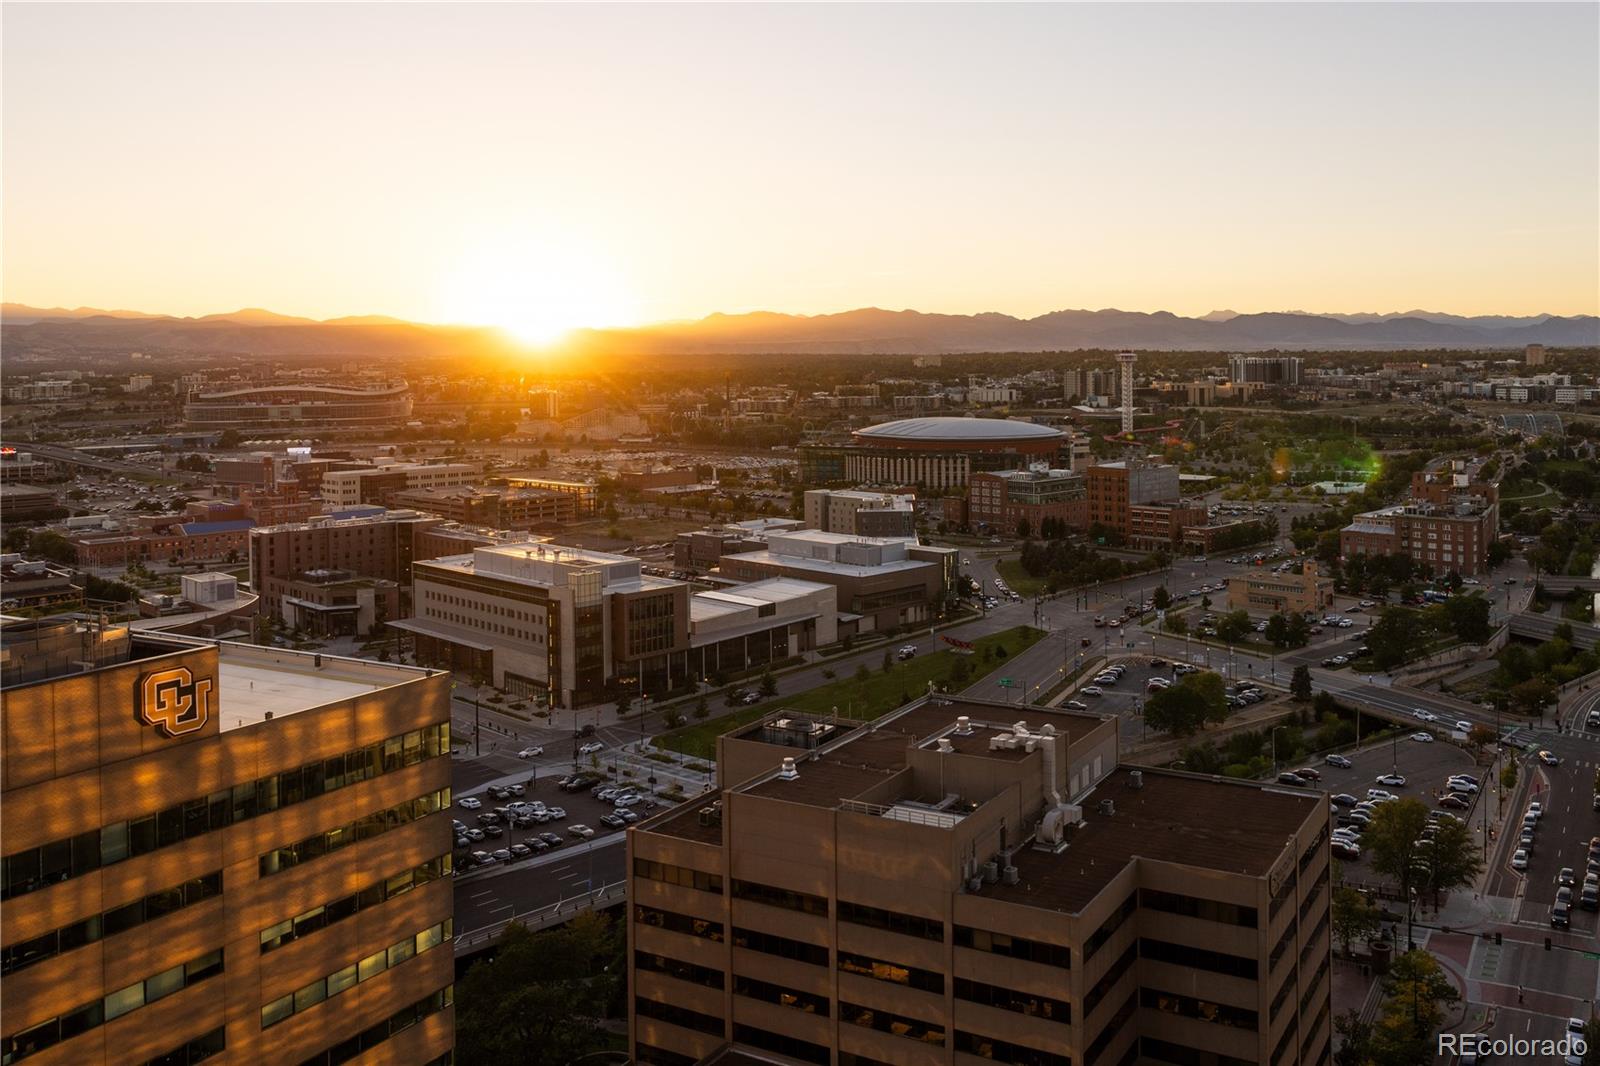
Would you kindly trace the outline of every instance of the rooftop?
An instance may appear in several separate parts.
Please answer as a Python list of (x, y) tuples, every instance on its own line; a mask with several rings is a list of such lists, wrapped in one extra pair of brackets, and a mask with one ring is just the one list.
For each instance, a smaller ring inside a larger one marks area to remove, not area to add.
[(1066, 437), (1062, 431), (1053, 427), (1007, 419), (944, 417), (927, 417), (897, 420), (854, 431), (856, 437), (869, 440), (897, 440), (975, 442), (1040, 441)]
[[(1121, 766), (1080, 799), (1085, 816), (1060, 854), (1023, 848), (1012, 858), (1019, 871), (1018, 884), (985, 886), (982, 894), (1005, 901), (1071, 913), (1084, 908), (1131, 860), (1148, 859), (1249, 876), (1265, 876), (1307, 818), (1326, 807), (1321, 793), (1292, 792), (1267, 785), (1140, 767), (1143, 788), (1130, 788), (1134, 768)], [(1098, 803), (1105, 798), (1113, 801), (1114, 814), (1098, 814)]]

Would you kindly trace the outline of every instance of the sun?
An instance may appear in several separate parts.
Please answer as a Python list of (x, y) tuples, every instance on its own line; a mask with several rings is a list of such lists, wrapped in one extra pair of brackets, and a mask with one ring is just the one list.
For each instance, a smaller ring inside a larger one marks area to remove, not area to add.
[(634, 305), (625, 283), (612, 266), (581, 243), (529, 240), (485, 243), (468, 250), (451, 263), (440, 282), (438, 303), (442, 317), (450, 322), (498, 327), (529, 346), (551, 346), (578, 328), (634, 325)]

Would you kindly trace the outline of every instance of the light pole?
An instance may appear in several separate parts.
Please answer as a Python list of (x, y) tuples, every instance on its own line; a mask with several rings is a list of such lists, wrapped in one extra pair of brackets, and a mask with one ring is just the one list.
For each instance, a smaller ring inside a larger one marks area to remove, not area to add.
[(1276, 757), (1276, 733), (1280, 730), (1290, 728), (1285, 725), (1279, 725), (1272, 728), (1270, 736), (1272, 755), (1272, 771), (1275, 777), (1278, 772), (1278, 761)]

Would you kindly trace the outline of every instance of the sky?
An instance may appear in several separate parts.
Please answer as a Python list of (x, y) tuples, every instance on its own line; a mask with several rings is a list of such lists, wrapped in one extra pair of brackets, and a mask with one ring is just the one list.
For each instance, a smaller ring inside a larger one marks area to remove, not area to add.
[(3, 19), (3, 290), (6, 301), (199, 315), (251, 306), (319, 318), (357, 314), (508, 326), (531, 337), (577, 325), (625, 325), (762, 309), (811, 314), (868, 306), (1031, 316), (1057, 309), (1385, 312), (1418, 308), (1474, 315), (1600, 312), (1600, 5), (1489, 4), (982, 6), (57, 5), (5, 3)]

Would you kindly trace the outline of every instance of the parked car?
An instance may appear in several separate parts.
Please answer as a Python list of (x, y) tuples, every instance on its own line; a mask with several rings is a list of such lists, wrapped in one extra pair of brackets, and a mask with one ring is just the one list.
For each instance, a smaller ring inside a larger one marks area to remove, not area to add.
[(1097, 685), (1090, 685), (1080, 690), (1080, 694), (1089, 696), (1100, 697), (1104, 695), (1104, 690)]
[(469, 810), (475, 810), (481, 808), (482, 802), (475, 797), (466, 796), (459, 799), (458, 804), (461, 808)]
[(509, 850), (511, 855), (516, 858), (526, 857), (532, 854), (532, 850), (527, 844), (521, 843), (511, 844)]
[(1527, 870), (1529, 857), (1528, 852), (1524, 849), (1520, 848), (1514, 852), (1511, 861), (1512, 868), (1522, 872)]
[(1358, 801), (1356, 797), (1345, 793), (1341, 793), (1331, 797), (1331, 802), (1335, 805), (1343, 807), (1355, 807)]
[(1369, 800), (1382, 802), (1397, 799), (1398, 797), (1391, 793), (1383, 789), (1368, 789), (1366, 795)]
[(1324, 757), (1324, 764), (1340, 768), (1350, 768), (1354, 765), (1348, 757), (1339, 754), (1331, 754)]
[(1435, 739), (1433, 735), (1425, 731), (1419, 731), (1410, 735), (1410, 739), (1414, 742), (1427, 743), (1432, 743)]
[(626, 823), (619, 815), (612, 813), (602, 814), (598, 819), (600, 823), (608, 828), (619, 829), (625, 827)]
[(583, 824), (574, 824), (568, 827), (568, 834), (582, 838), (592, 838), (595, 834), (595, 830), (588, 826)]
[(1464, 810), (1470, 808), (1470, 801), (1460, 795), (1452, 793), (1441, 797), (1439, 801), (1439, 806), (1460, 810)]
[(1404, 787), (1407, 779), (1402, 775), (1392, 772), (1376, 776), (1377, 783), (1393, 787)]
[(1294, 773), (1285, 771), (1279, 774), (1277, 778), (1279, 783), (1298, 786), (1303, 786), (1307, 784), (1306, 781)]

